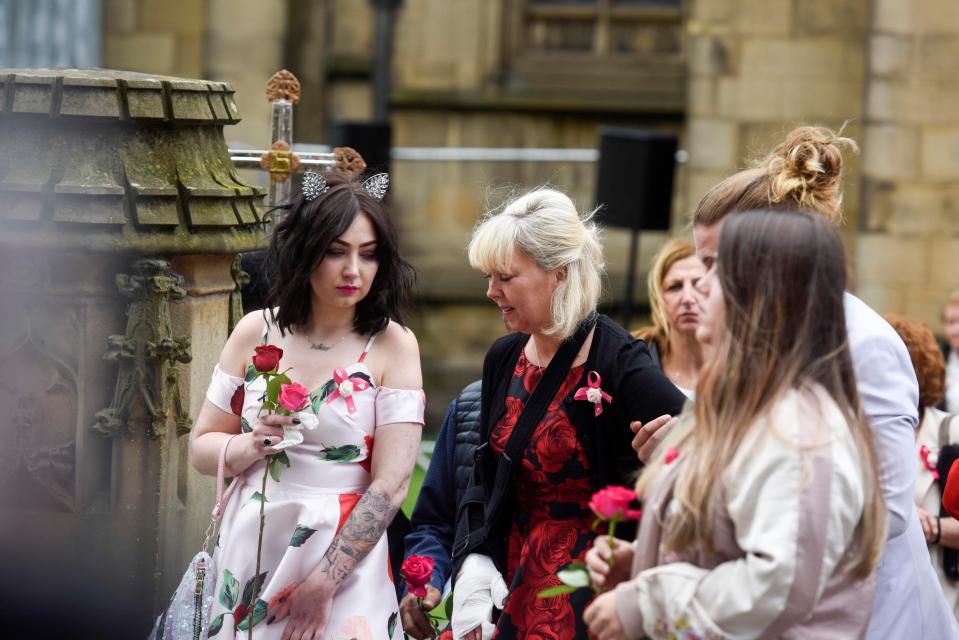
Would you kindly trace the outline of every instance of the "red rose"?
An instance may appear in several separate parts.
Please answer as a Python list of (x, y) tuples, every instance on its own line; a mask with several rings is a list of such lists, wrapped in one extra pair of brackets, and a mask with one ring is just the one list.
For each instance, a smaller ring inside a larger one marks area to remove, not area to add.
[(283, 354), (283, 350), (273, 345), (264, 345), (255, 347), (255, 353), (252, 360), (255, 369), (260, 372), (265, 373), (274, 371), (277, 369)]
[(438, 640), (454, 640), (453, 631), (448, 629), (439, 634)]
[(244, 385), (241, 384), (235, 391), (230, 402), (231, 411), (237, 416), (241, 415), (245, 399), (245, 392)]
[(401, 566), (401, 573), (406, 581), (409, 592), (420, 598), (426, 597), (427, 593), (424, 586), (430, 581), (434, 567), (434, 560), (429, 557), (414, 554), (405, 559)]
[(619, 486), (609, 486), (594, 493), (589, 505), (592, 511), (600, 518), (607, 521), (625, 519), (638, 519), (640, 511), (628, 509), (630, 502), (636, 499), (635, 491)]
[(292, 412), (298, 411), (304, 408), (309, 401), (309, 390), (299, 383), (294, 382), (290, 384), (281, 384), (278, 402), (280, 406)]

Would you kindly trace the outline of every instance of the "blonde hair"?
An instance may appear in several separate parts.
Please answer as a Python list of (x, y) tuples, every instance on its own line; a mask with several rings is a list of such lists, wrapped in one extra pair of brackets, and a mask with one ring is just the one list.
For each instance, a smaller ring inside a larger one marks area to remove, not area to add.
[(656, 255), (648, 277), (648, 292), (652, 325), (633, 332), (634, 337), (645, 342), (655, 340), (660, 351), (661, 357), (665, 357), (669, 351), (669, 324), (664, 307), (663, 299), (664, 295), (663, 286), (666, 276), (674, 264), (684, 259), (695, 256), (695, 247), (687, 240), (680, 238), (675, 238), (668, 241)]
[(580, 215), (569, 196), (552, 188), (540, 187), (506, 203), (501, 210), (488, 212), (475, 228), (468, 247), (468, 258), (472, 267), (486, 273), (509, 273), (513, 252), (518, 249), (547, 273), (565, 268), (566, 274), (553, 294), (550, 306), (552, 325), (544, 330), (547, 334), (563, 339), (572, 336), (579, 324), (595, 310), (601, 293), (604, 266), (603, 250), (596, 225), (591, 221), (595, 211)]
[(838, 223), (841, 219), (842, 205), (843, 147), (858, 153), (856, 141), (823, 127), (802, 126), (792, 130), (781, 143), (752, 167), (727, 177), (703, 196), (693, 215), (693, 225), (712, 226), (730, 213), (764, 209), (779, 210), (807, 210), (824, 216), (832, 222)]

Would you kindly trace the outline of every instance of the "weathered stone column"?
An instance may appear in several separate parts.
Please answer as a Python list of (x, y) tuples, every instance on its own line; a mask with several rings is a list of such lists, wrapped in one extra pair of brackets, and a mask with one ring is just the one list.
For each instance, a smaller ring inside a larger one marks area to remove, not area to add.
[(265, 242), (258, 202), (263, 193), (238, 180), (223, 140), (223, 126), (239, 120), (230, 84), (109, 71), (0, 69), (0, 348), (0, 581), (7, 604), (23, 613), (25, 637), (40, 637), (45, 626), (79, 637), (142, 637), (200, 544), (212, 504), (212, 482), (189, 468), (186, 437), (229, 329), (235, 253), (262, 248)]

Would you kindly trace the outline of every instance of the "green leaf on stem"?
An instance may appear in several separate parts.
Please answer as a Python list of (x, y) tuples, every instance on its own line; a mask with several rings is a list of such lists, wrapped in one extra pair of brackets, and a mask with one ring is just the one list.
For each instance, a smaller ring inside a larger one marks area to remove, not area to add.
[(262, 503), (268, 500), (262, 495), (264, 494), (258, 491), (255, 491), (249, 499), (248, 503), (251, 502)]
[(453, 603), (452, 591), (447, 596), (444, 602), (444, 612), (447, 620), (451, 621), (452, 617)]
[(581, 563), (572, 563), (557, 572), (557, 577), (564, 585), (572, 587), (575, 589), (592, 586), (588, 571), (585, 564)]
[(282, 466), (290, 467), (291, 465), (288, 457), (285, 451), (282, 451), (267, 457), (269, 473), (275, 482), (279, 482), (281, 473)]
[(283, 374), (277, 374), (270, 377), (267, 384), (267, 392), (266, 390), (267, 399), (276, 406), (278, 405), (278, 400), (281, 389), (281, 385), (286, 384), (291, 384), (290, 378)]
[(568, 594), (574, 592), (578, 588), (567, 585), (557, 585), (540, 591), (537, 595), (538, 598), (548, 598)]

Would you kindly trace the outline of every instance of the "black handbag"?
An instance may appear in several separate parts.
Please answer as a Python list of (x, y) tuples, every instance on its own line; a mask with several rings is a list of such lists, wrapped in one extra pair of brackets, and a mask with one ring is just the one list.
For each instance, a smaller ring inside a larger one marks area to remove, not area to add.
[[(547, 367), (525, 405), (512, 431), (504, 451), (497, 456), (492, 450), (489, 441), (488, 425), (481, 425), (484, 431), (482, 441), (475, 451), (472, 475), (457, 507), (456, 530), (452, 552), (454, 580), (464, 559), (471, 553), (483, 553), (490, 556), (500, 573), (505, 573), (505, 543), (510, 524), (509, 519), (505, 517), (511, 510), (506, 508), (511, 502), (514, 477), (535, 426), (541, 421), (549, 405), (565, 378), (596, 321), (594, 314), (579, 327), (573, 337), (563, 343)], [(498, 375), (510, 375), (515, 361), (508, 358)], [(495, 388), (493, 381), (483, 380), (484, 387)]]

